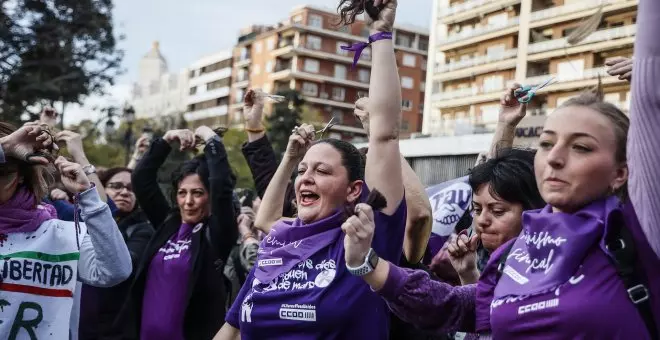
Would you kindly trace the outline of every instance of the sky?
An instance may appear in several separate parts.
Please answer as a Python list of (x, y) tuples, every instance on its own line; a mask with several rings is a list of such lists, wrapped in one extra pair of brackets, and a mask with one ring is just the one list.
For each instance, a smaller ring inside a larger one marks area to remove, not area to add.
[[(186, 67), (200, 57), (219, 51), (231, 48), (235, 44), (240, 29), (255, 24), (274, 24), (287, 18), (291, 9), (297, 6), (305, 4), (336, 8), (339, 0), (183, 0), (114, 0), (115, 8), (113, 13), (116, 34), (123, 34), (127, 37), (118, 46), (126, 52), (122, 67), (126, 72), (116, 80), (116, 85), (108, 90), (108, 96), (87, 98), (82, 106), (74, 105), (67, 106), (65, 114), (65, 125), (74, 124), (83, 119), (94, 119), (94, 114), (89, 108), (109, 103), (119, 104), (129, 100), (132, 82), (137, 78), (137, 66), (142, 56), (148, 52), (154, 41), (159, 41), (161, 52), (167, 61), (170, 71), (177, 71)], [(399, 0), (399, 8), (397, 12), (397, 23), (430, 28), (432, 0)]]

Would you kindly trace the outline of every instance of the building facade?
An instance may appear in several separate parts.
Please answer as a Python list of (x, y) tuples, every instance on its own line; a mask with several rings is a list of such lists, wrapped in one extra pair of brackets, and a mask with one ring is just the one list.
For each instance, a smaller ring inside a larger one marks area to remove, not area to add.
[(232, 52), (229, 50), (213, 54), (199, 59), (189, 66), (188, 71), (188, 88), (186, 102), (187, 105), (184, 117), (191, 127), (203, 125), (211, 126), (218, 125), (228, 125), (229, 121), (228, 117), (232, 72)]
[(141, 60), (139, 66), (139, 77), (137, 82), (133, 84), (132, 98), (131, 102), (136, 113), (136, 118), (141, 119), (165, 120), (170, 119), (185, 112), (186, 108), (186, 97), (188, 89), (188, 74), (184, 71), (173, 73), (168, 72), (167, 62), (160, 51), (158, 42), (155, 42), (150, 50)]
[[(360, 41), (366, 41), (369, 32), (363, 21), (358, 21), (352, 25), (343, 27), (337, 26), (338, 18), (336, 11), (310, 6), (301, 6), (293, 9), (288, 20), (272, 27), (254, 26), (242, 32), (233, 53), (233, 76), (230, 107), (231, 122), (238, 124), (242, 121), (241, 111), (244, 93), (249, 88), (259, 88), (273, 94), (282, 89), (295, 89), (303, 95), (307, 105), (324, 121), (328, 121), (333, 117), (340, 123), (331, 130), (330, 136), (347, 140), (363, 140), (365, 135), (358, 120), (352, 114), (355, 100), (368, 95), (371, 63), (370, 50), (366, 49), (356, 67), (352, 69), (353, 55), (340, 47)], [(404, 136), (421, 131), (427, 59), (428, 34), (425, 29), (411, 27), (397, 26), (393, 33), (403, 93), (402, 107), (403, 113), (402, 132)]]
[[(596, 86), (601, 75), (606, 99), (627, 111), (630, 103), (630, 87), (628, 83), (607, 75), (604, 64), (607, 59), (617, 56), (632, 57), (638, 0), (608, 0), (596, 1), (574, 0), (434, 0), (433, 27), (431, 33), (423, 133), (438, 136), (465, 135), (493, 132), (499, 111), (499, 99), (506, 87), (515, 82), (527, 85), (539, 84), (550, 78), (554, 78), (555, 84), (541, 91), (528, 106), (528, 114), (516, 133), (516, 144), (527, 146), (534, 145), (547, 115), (564, 102), (586, 88)], [(583, 39), (576, 39), (571, 35), (577, 28), (595, 20), (600, 12), (602, 16), (596, 30)]]

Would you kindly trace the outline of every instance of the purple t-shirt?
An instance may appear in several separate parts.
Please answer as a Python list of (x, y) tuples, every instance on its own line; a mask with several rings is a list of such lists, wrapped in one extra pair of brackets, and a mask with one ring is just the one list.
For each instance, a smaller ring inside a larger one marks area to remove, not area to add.
[[(234, 327), (240, 329), (242, 339), (265, 339), (270, 338), (293, 339), (387, 339), (389, 331), (389, 313), (386, 303), (372, 291), (362, 278), (351, 275), (345, 268), (344, 251), (344, 234), (340, 233), (338, 238), (328, 246), (320, 250), (288, 272), (279, 276), (269, 283), (260, 283), (254, 276), (254, 268), (248, 277), (233, 305), (227, 313), (226, 321)], [(375, 213), (376, 229), (372, 246), (380, 257), (396, 264), (401, 257), (406, 218), (406, 205), (404, 199), (393, 215), (389, 216), (379, 212)]]
[(159, 250), (150, 263), (146, 279), (141, 319), (140, 339), (145, 340), (169, 339), (174, 340), (184, 340), (183, 328), (184, 320), (186, 295), (189, 276), (191, 268), (191, 237), (194, 226), (185, 223), (180, 226), (179, 231), (170, 238)]
[[(477, 330), (483, 332), (491, 331), (494, 339), (556, 339), (558, 335), (565, 339), (649, 339), (646, 327), (637, 310), (629, 298), (621, 279), (601, 245), (597, 243), (593, 245), (575, 274), (565, 283), (544, 293), (527, 296), (512, 296), (493, 300), (497, 262), (509, 242), (498, 249), (493, 255), (479, 282), (477, 292)], [(623, 211), (627, 226), (635, 239), (636, 249), (639, 260), (639, 271), (645, 273), (647, 277), (646, 285), (651, 292), (651, 303), (656, 314), (660, 311), (660, 259), (654, 254), (642, 232), (631, 205), (627, 203)], [(654, 316), (660, 322), (660, 315)]]

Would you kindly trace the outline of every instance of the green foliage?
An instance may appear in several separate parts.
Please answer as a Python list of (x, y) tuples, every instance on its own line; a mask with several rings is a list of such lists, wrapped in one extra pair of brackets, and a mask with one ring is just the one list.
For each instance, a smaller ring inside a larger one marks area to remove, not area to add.
[[(102, 127), (95, 123), (89, 120), (84, 120), (77, 125), (69, 127), (68, 130), (80, 133), (83, 138), (83, 148), (90, 163), (98, 167), (105, 167), (107, 168), (121, 166), (125, 166), (125, 159), (126, 155), (124, 146), (114, 141), (119, 140), (118, 132), (106, 138), (102, 138)], [(62, 155), (68, 155), (66, 148), (62, 144)]]
[(55, 102), (70, 103), (78, 103), (82, 97), (92, 94), (101, 94), (108, 85), (112, 85), (115, 77), (119, 72), (123, 53), (117, 49), (112, 20), (112, 0), (107, 0), (0, 0), (0, 107), (0, 120), (18, 123), (22, 114), (30, 113), (30, 120), (36, 119), (43, 105), (51, 105)]

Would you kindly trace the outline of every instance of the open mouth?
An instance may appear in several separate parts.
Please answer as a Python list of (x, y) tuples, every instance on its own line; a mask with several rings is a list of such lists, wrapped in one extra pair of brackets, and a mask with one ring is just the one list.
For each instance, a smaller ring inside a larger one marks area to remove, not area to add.
[(310, 206), (316, 203), (319, 199), (319, 195), (313, 192), (308, 190), (305, 190), (300, 192), (300, 204), (303, 206)]

